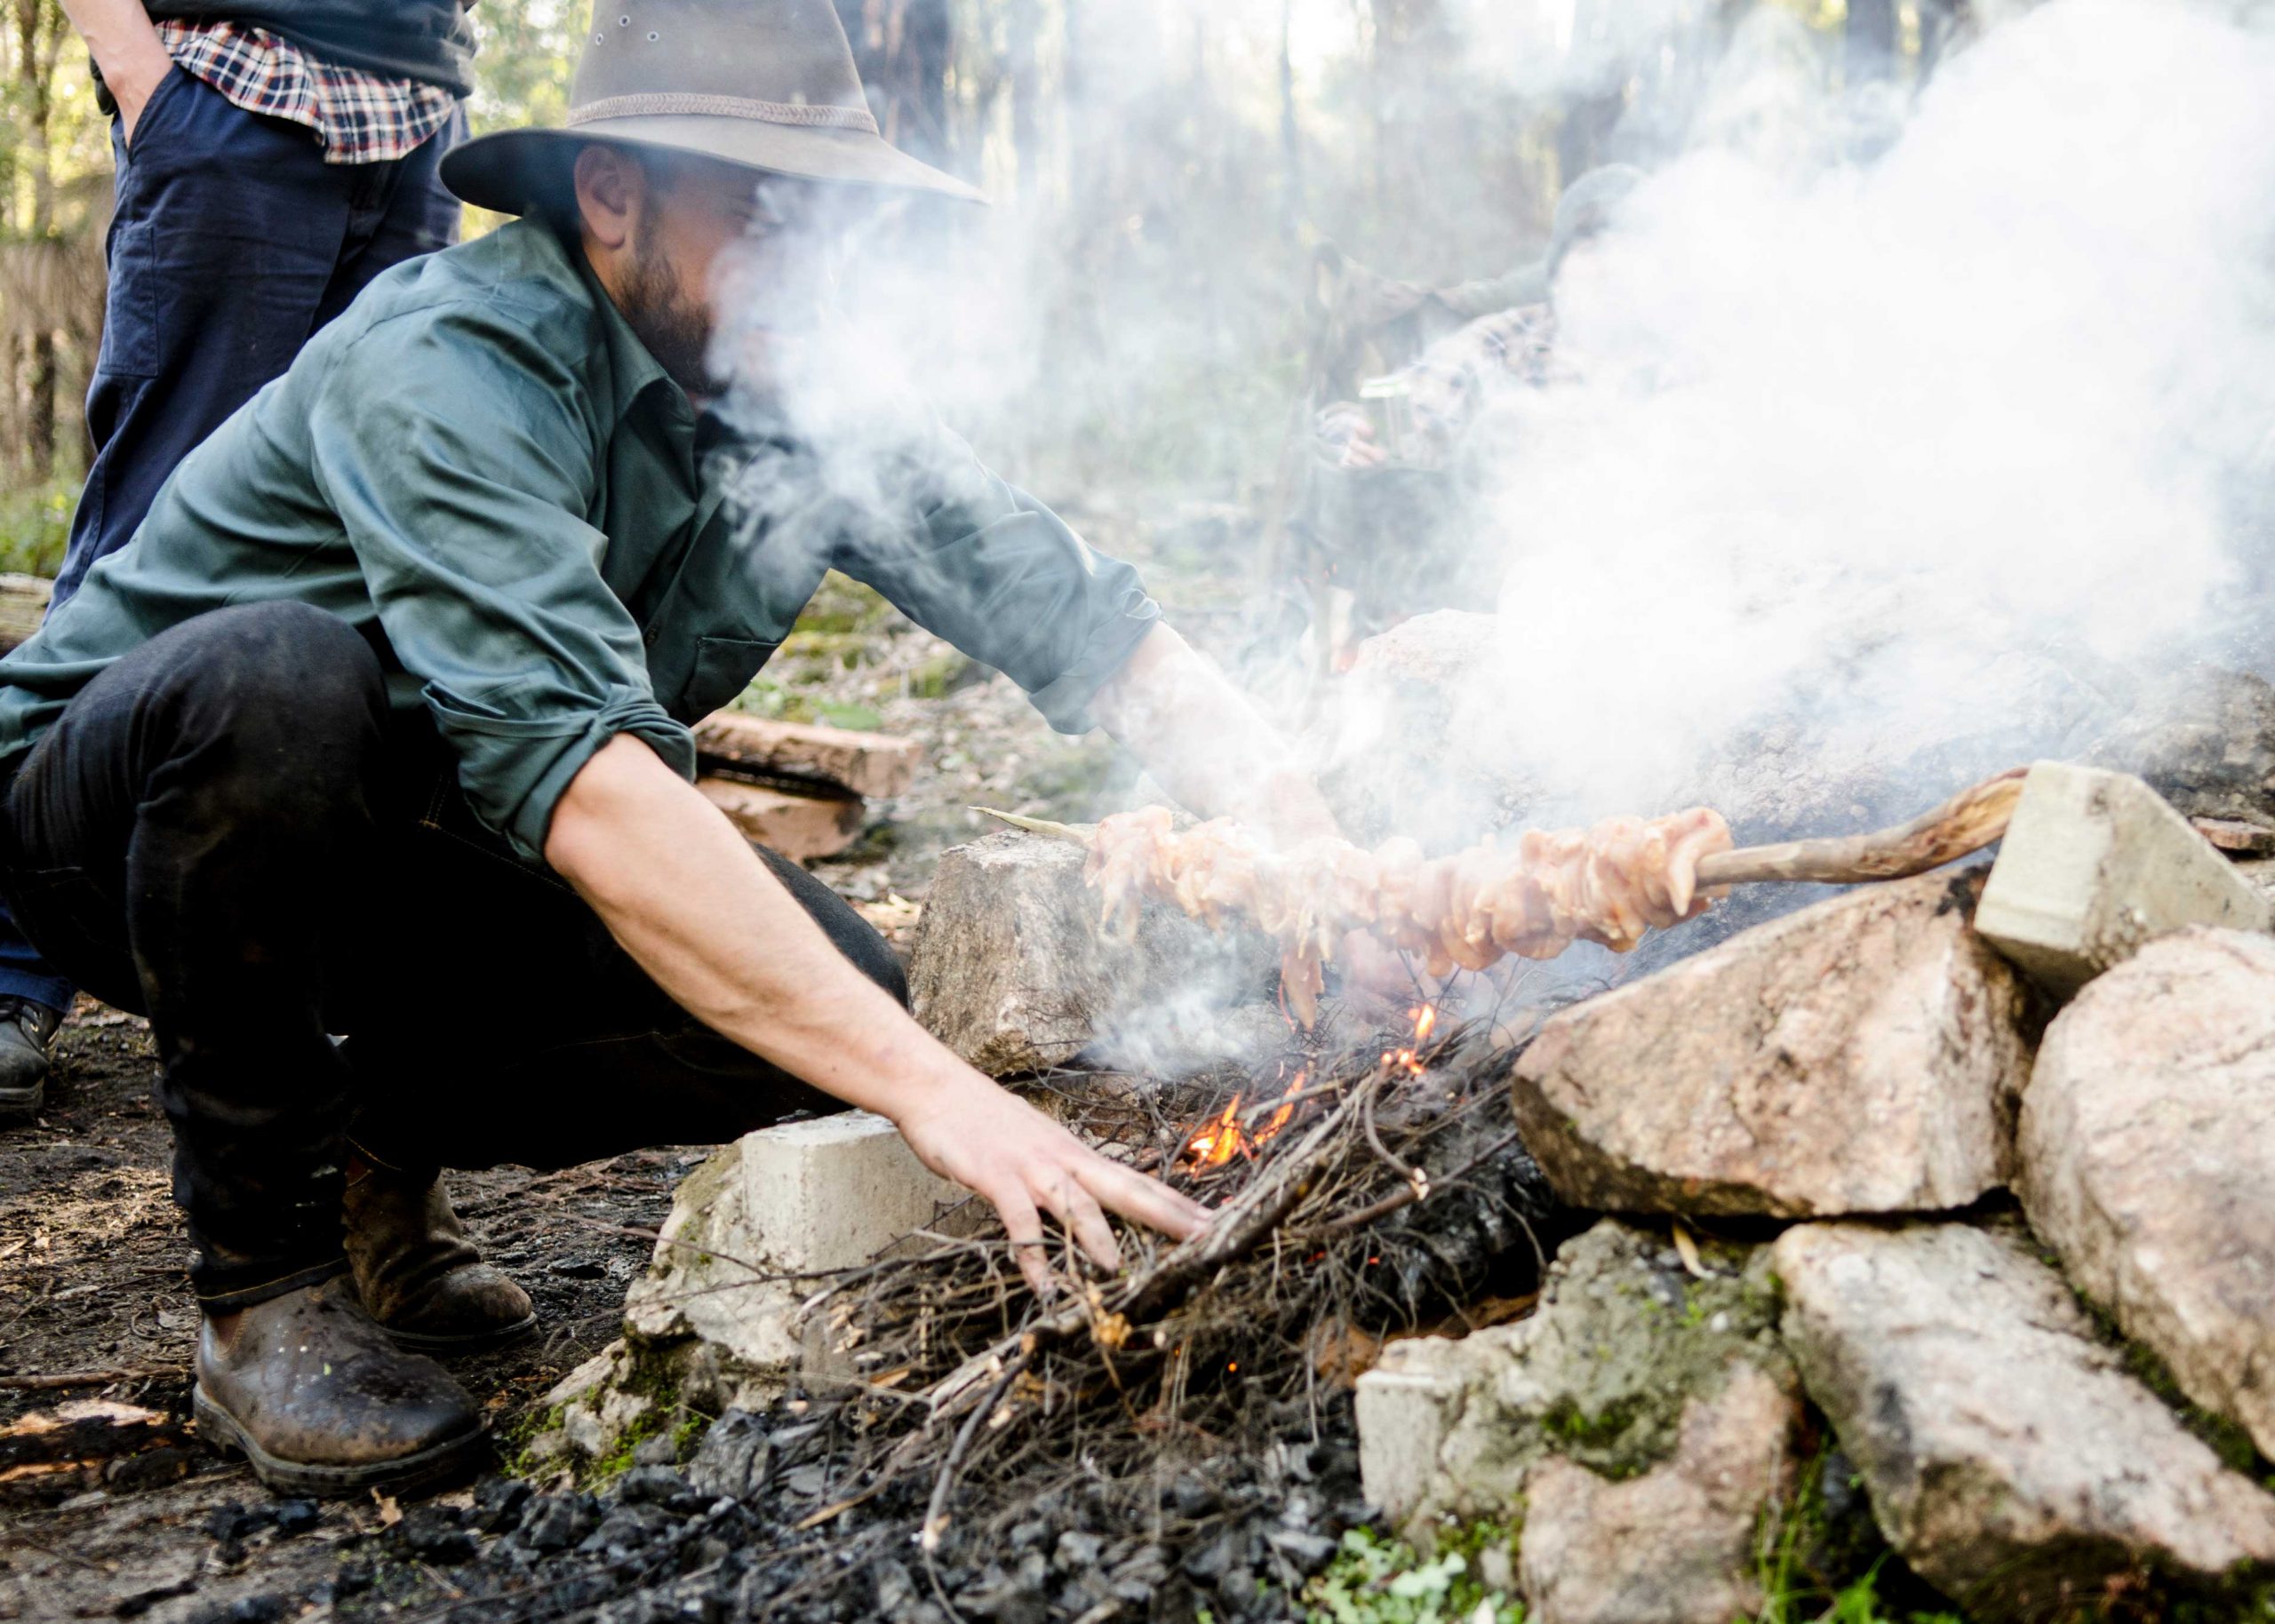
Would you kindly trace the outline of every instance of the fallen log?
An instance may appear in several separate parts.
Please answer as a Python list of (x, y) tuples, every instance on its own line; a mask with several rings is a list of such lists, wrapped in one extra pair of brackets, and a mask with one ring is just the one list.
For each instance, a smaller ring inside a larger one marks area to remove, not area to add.
[(723, 768), (798, 784), (827, 785), (856, 796), (889, 797), (906, 792), (922, 756), (922, 746), (914, 738), (767, 719), (722, 710), (698, 722), (694, 730), (698, 751), (706, 770)]
[(31, 636), (40, 626), (50, 601), (52, 583), (43, 577), (20, 573), (0, 573), (0, 654), (7, 653)]
[(0, 1429), (0, 1501), (51, 1501), (104, 1485), (145, 1487), (186, 1476), (193, 1461), (193, 1443), (186, 1428), (159, 1411), (100, 1399), (84, 1399), (62, 1404), (52, 1412), (29, 1413)]
[(865, 823), (865, 804), (858, 798), (807, 796), (721, 777), (701, 777), (696, 782), (697, 790), (724, 812), (746, 839), (765, 846), (796, 863), (833, 856), (847, 848), (858, 838)]

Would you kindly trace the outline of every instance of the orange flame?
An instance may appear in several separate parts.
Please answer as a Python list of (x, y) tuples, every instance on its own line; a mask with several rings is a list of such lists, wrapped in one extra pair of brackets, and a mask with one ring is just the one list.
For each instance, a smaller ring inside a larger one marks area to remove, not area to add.
[(1237, 1093), (1221, 1113), (1205, 1121), (1187, 1140), (1180, 1155), (1195, 1171), (1224, 1166), (1236, 1156), (1253, 1157), (1258, 1148), (1276, 1136), (1293, 1118), (1297, 1096), (1307, 1080), (1307, 1071), (1299, 1069), (1268, 1119), (1252, 1133), (1242, 1128), (1239, 1118), (1241, 1095)]
[(1414, 1023), (1414, 1039), (1410, 1046), (1392, 1051), (1384, 1051), (1380, 1062), (1386, 1071), (1401, 1071), (1418, 1078), (1426, 1071), (1426, 1064), (1419, 1058), (1419, 1052), (1427, 1043), (1437, 1024), (1438, 1012), (1434, 1007), (1424, 1005), (1409, 1009), (1409, 1014)]
[(1237, 1092), (1219, 1117), (1214, 1118), (1190, 1137), (1183, 1152), (1197, 1168), (1221, 1166), (1244, 1148), (1244, 1136), (1236, 1118), (1241, 1096)]

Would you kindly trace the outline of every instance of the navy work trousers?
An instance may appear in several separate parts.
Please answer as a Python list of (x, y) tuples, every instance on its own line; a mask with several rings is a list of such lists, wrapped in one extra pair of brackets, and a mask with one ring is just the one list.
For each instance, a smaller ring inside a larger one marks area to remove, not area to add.
[[(131, 150), (113, 127), (116, 207), (106, 246), (109, 280), (103, 336), (85, 410), (93, 456), (52, 601), (68, 600), (99, 559), (123, 547), (140, 526), (159, 489), (186, 455), (291, 362), (307, 338), (385, 269), (456, 240), (460, 208), (436, 178), (441, 155), (464, 134), (464, 113), (403, 159), (374, 163), (329, 164), (309, 128), (239, 108), (204, 82), (177, 68), (152, 93), (136, 125)], [(67, 1009), (74, 991), (0, 911), (0, 992)]]
[[(196, 1294), (210, 1310), (244, 1307), (340, 1270), (342, 1164), (350, 1142), (386, 1166), (419, 1172), (514, 1162), (551, 1169), (651, 1145), (722, 1142), (796, 1113), (832, 1113), (843, 1106), (702, 1025), (646, 976), (590, 907), (558, 877), (520, 863), (463, 802), (450, 757), (423, 715), (390, 712), (381, 658), (347, 623), (304, 604), (274, 602), (214, 609), (157, 634), (93, 678), (0, 786), (0, 886), (40, 947), (107, 1003), (149, 1016), (163, 1066), (156, 1095), (175, 1133), (174, 1194), (189, 1213)], [(854, 966), (905, 1003), (906, 981), (883, 938), (818, 880), (775, 854), (762, 852), (777, 879)]]

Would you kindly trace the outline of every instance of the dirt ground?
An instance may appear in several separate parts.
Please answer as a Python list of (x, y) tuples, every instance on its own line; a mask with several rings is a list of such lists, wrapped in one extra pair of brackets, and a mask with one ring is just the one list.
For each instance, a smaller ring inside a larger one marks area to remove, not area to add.
[[(60, 1034), (47, 1106), (37, 1122), (0, 1131), (0, 1369), (15, 1375), (122, 1371), (146, 1373), (64, 1390), (0, 1390), (0, 1423), (74, 1399), (114, 1398), (188, 1420), (196, 1318), (184, 1274), (186, 1238), (168, 1190), (169, 1134), (149, 1096), (156, 1063), (145, 1023), (84, 1002)], [(92, 1491), (50, 1509), (0, 1505), (0, 1619), (146, 1616), (156, 1623), (221, 1616), (241, 1597), (284, 1594), (310, 1597), (333, 1578), (340, 1545), (378, 1526), (377, 1503), (325, 1504), (314, 1528), (289, 1537), (275, 1527), (244, 1529), (276, 1505), (243, 1467), (198, 1447), (183, 1480), (140, 1492)], [(659, 1223), (677, 1178), (706, 1151), (667, 1148), (544, 1175), (516, 1168), (451, 1175), (457, 1206), (485, 1251), (532, 1292), (542, 1318), (542, 1334), (515, 1348), (454, 1362), (453, 1370), (503, 1423), (614, 1335), (627, 1283), (646, 1262), (651, 1245), (636, 1232)]]
[[(156, 1063), (145, 1023), (84, 1000), (59, 1035), (48, 1102), (37, 1122), (0, 1126), (0, 1382), (91, 1373), (100, 1378), (64, 1389), (0, 1385), (0, 1427), (74, 1401), (108, 1399), (162, 1412), (174, 1427), (187, 1424), (196, 1315), (184, 1272), (187, 1240), (168, 1190), (169, 1134), (149, 1096)], [(972, 803), (1068, 818), (1090, 817), (1138, 792), (1136, 770), (1101, 736), (1075, 741), (1051, 733), (1013, 686), (909, 625), (863, 590), (834, 579), (743, 704), (763, 712), (911, 734), (925, 746), (925, 763), (908, 795), (872, 805), (870, 828), (852, 851), (814, 868), (904, 949), (939, 851), (982, 831)], [(151, 1476), (175, 1480), (92, 1490), (50, 1507), (0, 1501), (0, 1619), (137, 1618), (170, 1624), (320, 1617), (371, 1580), (356, 1546), (382, 1524), (379, 1502), (279, 1503), (240, 1466), (187, 1437)], [(542, 1333), (519, 1347), (457, 1361), (453, 1368), (505, 1429), (563, 1375), (614, 1336), (627, 1285), (644, 1265), (677, 1180), (707, 1151), (668, 1147), (545, 1175), (516, 1168), (450, 1175), (454, 1201), (477, 1241), (536, 1297)], [(1172, 617), (1206, 647), (1231, 620), (1227, 577), (1206, 525), (1187, 538), (1106, 534), (1103, 544), (1149, 562), (1156, 593), (1177, 582)]]

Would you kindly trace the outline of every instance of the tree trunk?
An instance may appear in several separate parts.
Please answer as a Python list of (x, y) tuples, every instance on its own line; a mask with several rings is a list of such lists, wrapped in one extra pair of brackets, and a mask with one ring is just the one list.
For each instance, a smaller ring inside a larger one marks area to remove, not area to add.
[(1302, 147), (1292, 58), (1292, 29), (1294, 0), (1283, 0), (1278, 71), (1281, 102), (1281, 134), (1283, 155), (1283, 211), (1285, 229), (1291, 234), (1298, 228), (1305, 211)]
[(1845, 34), (1846, 78), (1850, 85), (1887, 79), (1893, 74), (1897, 51), (1897, 15), (1896, 0), (1848, 0)]

